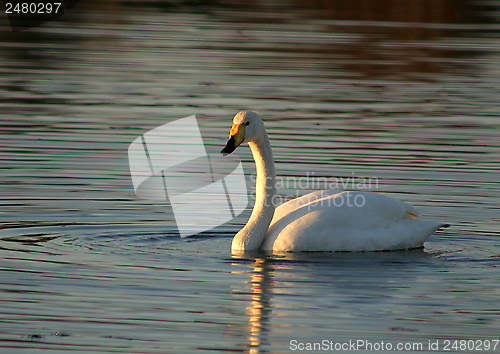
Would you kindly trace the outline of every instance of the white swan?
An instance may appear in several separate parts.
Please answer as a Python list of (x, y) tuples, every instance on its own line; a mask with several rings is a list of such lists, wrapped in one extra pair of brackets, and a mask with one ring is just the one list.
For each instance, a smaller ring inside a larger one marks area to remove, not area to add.
[(248, 142), (256, 164), (257, 173), (255, 206), (247, 223), (234, 237), (232, 243), (232, 252), (250, 251), (259, 249), (276, 252), (319, 251), (372, 251), (409, 249), (421, 247), (426, 239), (437, 230), (450, 225), (420, 219), (414, 207), (409, 204), (387, 196), (367, 192), (331, 190), (317, 191), (286, 202), (276, 208), (274, 204), (276, 192), (276, 175), (270, 142), (261, 118), (257, 113), (249, 111), (241, 111), (234, 117), (229, 139), (221, 154), (226, 155), (232, 153), (241, 143)]

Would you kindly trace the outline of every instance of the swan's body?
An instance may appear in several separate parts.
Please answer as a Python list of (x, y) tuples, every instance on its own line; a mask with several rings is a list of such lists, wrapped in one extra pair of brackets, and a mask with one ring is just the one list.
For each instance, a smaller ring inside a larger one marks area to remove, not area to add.
[(276, 252), (319, 251), (370, 251), (411, 249), (421, 247), (427, 238), (440, 228), (449, 225), (418, 219), (418, 212), (409, 204), (384, 195), (358, 191), (327, 190), (314, 192), (289, 201), (276, 208), (274, 204), (276, 192), (276, 176), (270, 143), (261, 118), (256, 112), (242, 111), (234, 117), (229, 141), (221, 153), (228, 154), (243, 142), (248, 142), (253, 154), (257, 167), (256, 199), (253, 211), (248, 222), (235, 236), (232, 243), (232, 251), (250, 251), (259, 249)]

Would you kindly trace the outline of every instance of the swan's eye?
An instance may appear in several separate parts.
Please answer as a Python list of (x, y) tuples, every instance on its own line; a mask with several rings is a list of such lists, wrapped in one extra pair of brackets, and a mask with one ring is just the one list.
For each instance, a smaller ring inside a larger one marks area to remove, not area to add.
[(250, 123), (249, 121), (248, 121), (244, 124), (248, 126)]

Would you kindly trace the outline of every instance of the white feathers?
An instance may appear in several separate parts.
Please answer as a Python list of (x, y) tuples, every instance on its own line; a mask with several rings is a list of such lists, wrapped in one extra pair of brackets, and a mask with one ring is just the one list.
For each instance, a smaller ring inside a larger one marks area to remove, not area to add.
[(253, 154), (257, 169), (256, 200), (251, 217), (243, 229), (234, 236), (232, 250), (237, 252), (261, 249), (276, 252), (319, 251), (372, 251), (408, 249), (421, 247), (427, 238), (437, 230), (448, 225), (419, 219), (417, 210), (409, 204), (384, 195), (358, 191), (327, 190), (314, 192), (289, 201), (276, 208), (274, 204), (276, 191), (275, 185), (276, 177), (270, 143), (261, 118), (256, 112), (243, 112), (236, 114), (233, 124), (245, 125), (248, 133), (243, 142), (248, 142)]
[(415, 208), (409, 204), (386, 196), (367, 192), (330, 190), (314, 192), (287, 202), (277, 208), (275, 214), (261, 248), (278, 252), (289, 251), (366, 251), (407, 249), (421, 247), (426, 239), (439, 228), (446, 225), (410, 217), (406, 214), (417, 215)]

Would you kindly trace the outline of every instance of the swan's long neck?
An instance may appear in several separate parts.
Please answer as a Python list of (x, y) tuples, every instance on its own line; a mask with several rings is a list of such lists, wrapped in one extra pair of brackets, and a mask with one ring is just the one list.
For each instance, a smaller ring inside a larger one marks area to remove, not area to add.
[(256, 183), (256, 198), (253, 210), (250, 218), (244, 228), (239, 231), (233, 238), (232, 247), (232, 251), (249, 251), (256, 250), (260, 248), (265, 237), (274, 214), (275, 206), (276, 184), (276, 176), (273, 157), (269, 139), (265, 131), (257, 141), (253, 141), (249, 143), (256, 165), (257, 178)]

